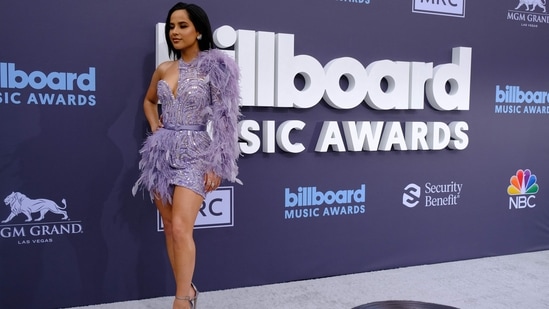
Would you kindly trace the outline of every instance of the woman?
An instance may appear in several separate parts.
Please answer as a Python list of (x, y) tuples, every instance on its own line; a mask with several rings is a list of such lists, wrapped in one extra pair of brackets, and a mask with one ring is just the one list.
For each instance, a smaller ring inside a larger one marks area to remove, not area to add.
[[(211, 28), (207, 14), (195, 4), (177, 3), (169, 12), (166, 21), (165, 34), (170, 54), (177, 60), (161, 63), (154, 73), (144, 100), (144, 112), (153, 133), (148, 137), (140, 151), (142, 157), (139, 164), (141, 175), (133, 189), (134, 194), (141, 185), (149, 191), (163, 220), (167, 251), (176, 282), (176, 290), (173, 309), (195, 308), (198, 292), (192, 281), (195, 264), (195, 246), (193, 238), (194, 223), (206, 193), (216, 190), (223, 178), (240, 183), (236, 176), (238, 172), (236, 161), (239, 154), (237, 128), (239, 109), (238, 67), (233, 60), (213, 46)], [(209, 122), (213, 131), (211, 138), (206, 129)], [(162, 105), (162, 117), (158, 111), (158, 100)]]

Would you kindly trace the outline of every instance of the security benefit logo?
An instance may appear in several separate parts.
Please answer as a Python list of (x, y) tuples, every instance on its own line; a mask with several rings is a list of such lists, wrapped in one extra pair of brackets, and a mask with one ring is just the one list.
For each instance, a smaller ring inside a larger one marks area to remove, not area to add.
[(422, 186), (412, 183), (408, 184), (404, 189), (402, 200), (403, 205), (409, 208), (413, 208), (417, 206), (431, 207), (454, 206), (458, 205), (461, 194), (464, 185), (453, 181), (448, 182), (450, 183), (437, 183), (427, 182)]
[[(230, 186), (225, 187), (220, 187), (216, 190), (209, 193), (206, 196), (199, 211), (195, 224), (195, 229), (206, 228), (211, 228), (230, 227), (234, 226), (234, 187)], [(164, 227), (159, 213), (157, 211), (157, 231), (163, 231)]]
[(522, 209), (533, 208), (537, 205), (535, 203), (536, 195), (535, 195), (539, 190), (539, 186), (537, 183), (537, 177), (528, 169), (524, 170), (520, 169), (510, 179), (510, 184), (507, 189), (507, 193), (509, 194), (509, 209)]
[(413, 13), (420, 13), (440, 15), (450, 16), (457, 17), (465, 17), (465, 0), (413, 0)]
[(20, 192), (13, 192), (4, 198), (4, 202), (9, 211), (0, 210), (0, 214), (7, 213), (4, 220), (0, 222), (0, 239), (7, 239), (17, 241), (17, 244), (26, 245), (48, 243), (52, 243), (57, 236), (62, 235), (66, 235), (79, 234), (83, 233), (83, 227), (81, 221), (71, 221), (66, 210), (67, 206), (65, 199), (61, 201), (62, 206), (51, 200), (42, 198), (36, 199), (32, 199)]
[(515, 0), (512, 8), (507, 11), (507, 20), (515, 22), (519, 24), (523, 27), (536, 28), (540, 25), (545, 25), (549, 24), (549, 14), (547, 14), (546, 4), (546, 0)]
[(320, 217), (329, 217), (355, 215), (360, 215), (365, 213), (366, 184), (361, 184), (359, 188), (321, 191), (316, 187), (298, 187), (297, 189), (285, 188), (284, 201), (284, 219), (302, 219)]

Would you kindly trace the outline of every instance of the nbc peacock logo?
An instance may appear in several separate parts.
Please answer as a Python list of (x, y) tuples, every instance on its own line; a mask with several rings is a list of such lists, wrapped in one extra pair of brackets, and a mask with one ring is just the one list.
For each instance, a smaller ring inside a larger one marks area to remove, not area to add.
[(518, 209), (533, 208), (536, 206), (535, 201), (536, 196), (535, 195), (539, 190), (539, 186), (537, 183), (537, 177), (528, 169), (524, 170), (520, 169), (510, 179), (510, 184), (507, 189), (507, 193), (509, 194), (509, 209)]

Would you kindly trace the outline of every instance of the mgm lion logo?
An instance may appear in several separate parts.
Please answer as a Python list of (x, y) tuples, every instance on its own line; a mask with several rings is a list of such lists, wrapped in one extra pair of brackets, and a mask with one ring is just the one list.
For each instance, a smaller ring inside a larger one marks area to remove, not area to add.
[[(518, 5), (515, 9), (516, 10), (520, 8), (523, 4), (526, 8), (526, 11), (534, 11), (537, 5), (538, 6), (542, 9), (543, 9), (543, 13), (546, 13), (546, 9), (545, 4), (546, 6), (546, 0), (519, 0), (519, 4)], [(532, 5), (531, 9), (530, 10), (529, 6)]]
[(67, 207), (65, 199), (61, 199), (64, 207), (62, 208), (52, 201), (47, 199), (31, 199), (19, 192), (13, 192), (4, 199), (5, 204), (10, 206), (11, 212), (9, 215), (2, 223), (6, 223), (10, 221), (19, 214), (24, 214), (27, 218), (24, 222), (29, 222), (33, 220), (32, 214), (38, 212), (40, 213), (40, 217), (34, 221), (39, 221), (43, 220), (46, 213), (51, 212), (58, 214), (63, 215), (62, 220), (69, 220), (67, 213), (64, 209)]

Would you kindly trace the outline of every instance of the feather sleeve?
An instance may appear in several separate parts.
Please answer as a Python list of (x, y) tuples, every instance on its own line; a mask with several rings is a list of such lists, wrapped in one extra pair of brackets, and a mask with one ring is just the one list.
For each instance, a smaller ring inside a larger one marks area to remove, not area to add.
[(238, 67), (234, 60), (219, 50), (209, 50), (210, 65), (209, 76), (211, 91), (211, 101), (212, 141), (208, 153), (208, 170), (213, 172), (217, 175), (232, 182), (242, 183), (237, 177), (238, 171), (237, 160), (240, 154), (238, 142), (238, 120), (241, 115), (239, 105), (240, 100), (239, 77), (239, 72)]

